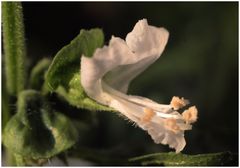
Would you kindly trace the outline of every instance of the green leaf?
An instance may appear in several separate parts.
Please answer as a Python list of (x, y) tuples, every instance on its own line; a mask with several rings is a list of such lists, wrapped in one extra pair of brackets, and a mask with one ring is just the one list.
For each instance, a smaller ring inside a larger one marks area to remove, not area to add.
[(48, 85), (52, 91), (56, 89), (60, 84), (64, 87), (68, 87), (68, 83), (71, 79), (74, 74), (74, 73), (79, 72), (80, 74), (80, 59), (83, 54), (88, 57), (92, 56), (96, 48), (102, 47), (102, 46), (104, 42), (104, 36), (102, 30), (95, 28), (97, 29), (92, 29), (88, 31), (86, 30), (81, 30), (79, 35), (71, 41), (71, 43), (65, 46), (58, 52), (54, 58), (52, 63), (50, 66), (46, 76), (46, 80)]
[(23, 20), (22, 7), (21, 2), (3, 2), (2, 5), (2, 15), (3, 37), (4, 56), (5, 66), (6, 80), (7, 88), (8, 92), (12, 95), (16, 96), (19, 92), (23, 90), (25, 86), (26, 69), (25, 67), (26, 51), (24, 35), (24, 27)]
[(129, 160), (130, 162), (136, 164), (134, 165), (152, 166), (150, 165), (163, 166), (221, 166), (225, 165), (226, 166), (233, 165), (237, 165), (237, 156), (229, 152), (213, 153), (208, 154), (188, 155), (180, 153), (178, 154), (171, 152), (168, 153), (161, 153), (151, 154), (133, 158)]
[(44, 99), (39, 92), (32, 90), (26, 90), (19, 94), (17, 107), (18, 111), (10, 120), (7, 124), (4, 130), (3, 138), (3, 142), (6, 147), (14, 153), (22, 156), (28, 158), (36, 159), (40, 159), (49, 158), (69, 148), (75, 144), (78, 138), (78, 133), (76, 129), (69, 119), (64, 115), (58, 112), (52, 111), (50, 110), (50, 106)]
[(29, 80), (30, 87), (31, 89), (40, 90), (42, 89), (44, 82), (44, 76), (46, 72), (47, 71), (50, 64), (51, 64), (51, 60), (47, 58), (44, 58), (38, 62), (34, 67), (31, 72), (30, 77), (30, 82)]
[(88, 31), (86, 30), (81, 30), (79, 35), (71, 41), (71, 43), (62, 48), (56, 55), (53, 60), (47, 72), (46, 77), (46, 81), (47, 85), (51, 91), (55, 91), (60, 95), (73, 106), (90, 110), (108, 110), (113, 111), (113, 109), (104, 106), (96, 102), (88, 97), (81, 85), (80, 78), (80, 59), (82, 55), (89, 57), (91, 57), (96, 49), (103, 46), (104, 40), (104, 36), (102, 30), (95, 28), (97, 29), (92, 29)]

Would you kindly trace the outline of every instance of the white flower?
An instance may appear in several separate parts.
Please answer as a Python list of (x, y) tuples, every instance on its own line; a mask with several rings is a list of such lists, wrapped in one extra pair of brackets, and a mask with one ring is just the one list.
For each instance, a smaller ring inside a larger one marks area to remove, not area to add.
[[(144, 19), (137, 22), (132, 32), (128, 33), (125, 42), (123, 39), (116, 37), (112, 37), (109, 43), (109, 46), (105, 46), (96, 50), (92, 58), (88, 58), (83, 55), (81, 59), (81, 83), (88, 96), (100, 103), (106, 105), (115, 109), (123, 115), (135, 123), (141, 128), (148, 131), (155, 143), (168, 144), (171, 148), (175, 148), (176, 152), (180, 152), (184, 147), (186, 143), (184, 137), (184, 131), (192, 128), (189, 123), (196, 121), (197, 112), (191, 112), (192, 116), (185, 114), (183, 117), (179, 112), (175, 111), (183, 107), (190, 102), (182, 98), (174, 97), (173, 98), (170, 104), (159, 104), (149, 99), (143, 97), (127, 95), (128, 85), (133, 79), (159, 58), (163, 51), (168, 40), (169, 32), (165, 29), (148, 25), (147, 20)], [(196, 108), (191, 111), (197, 111)]]

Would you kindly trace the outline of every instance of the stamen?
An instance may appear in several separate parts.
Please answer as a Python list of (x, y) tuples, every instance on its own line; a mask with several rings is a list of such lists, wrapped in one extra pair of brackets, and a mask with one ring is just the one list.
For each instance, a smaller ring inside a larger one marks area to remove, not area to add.
[(155, 114), (156, 113), (152, 110), (154, 109), (148, 108), (144, 108), (144, 114), (142, 118), (141, 117), (141, 122), (144, 122), (145, 123), (150, 121)]
[(183, 98), (182, 96), (181, 100), (179, 97), (175, 96), (174, 96), (171, 101), (170, 104), (173, 108), (175, 110), (177, 110), (187, 105), (188, 103), (189, 105), (189, 101)]
[(170, 130), (174, 132), (174, 133), (178, 133), (180, 131), (180, 127), (177, 125), (176, 120), (177, 119), (170, 118), (169, 119), (165, 119), (165, 127)]
[(183, 112), (182, 114), (183, 118), (187, 124), (192, 123), (194, 123), (197, 119), (198, 110), (197, 110), (196, 106), (193, 106)]

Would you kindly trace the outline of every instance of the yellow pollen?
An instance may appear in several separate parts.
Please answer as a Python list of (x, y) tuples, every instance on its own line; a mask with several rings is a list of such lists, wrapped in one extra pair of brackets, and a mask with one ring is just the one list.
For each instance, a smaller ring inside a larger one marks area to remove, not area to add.
[(170, 118), (169, 119), (165, 119), (165, 127), (170, 130), (174, 132), (174, 133), (178, 133), (180, 131), (180, 127), (177, 125), (176, 120), (177, 119)]
[(144, 114), (142, 118), (141, 119), (142, 122), (149, 122), (155, 114), (155, 111), (154, 113), (153, 109), (148, 108), (144, 108)]
[(197, 109), (195, 106), (193, 106), (183, 112), (182, 114), (183, 118), (187, 124), (195, 122), (197, 119), (198, 110)]
[(183, 98), (182, 96), (181, 100), (179, 97), (175, 96), (174, 96), (171, 101), (170, 104), (173, 108), (175, 110), (177, 110), (187, 105), (188, 103), (189, 105), (189, 101)]

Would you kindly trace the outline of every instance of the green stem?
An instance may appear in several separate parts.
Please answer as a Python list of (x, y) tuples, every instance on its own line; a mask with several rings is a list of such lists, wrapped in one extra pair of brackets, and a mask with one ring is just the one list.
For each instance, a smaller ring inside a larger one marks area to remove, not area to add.
[[(2, 86), (2, 134), (3, 132), (3, 131), (7, 123), (11, 117), (11, 114), (9, 106), (10, 102), (8, 94), (6, 90), (6, 83), (4, 82), (5, 80), (5, 76), (3, 72), (2, 75), (2, 81), (3, 79)], [(6, 166), (16, 166), (15, 158), (13, 154), (8, 148), (4, 148), (5, 154), (5, 160)]]
[[(8, 94), (6, 90), (5, 82), (2, 82), (2, 132), (4, 128), (11, 116), (10, 112), (9, 103), (9, 98)], [(3, 73), (2, 76), (3, 81), (5, 80), (5, 76)]]
[(5, 148), (6, 162), (6, 166), (16, 166), (16, 162), (14, 154), (11, 152), (9, 152), (11, 151)]
[(24, 34), (24, 26), (23, 21), (22, 6), (20, 2), (2, 2), (2, 10), (3, 38), (5, 62), (6, 83), (8, 92), (12, 95), (17, 96), (18, 93), (24, 89), (25, 85), (25, 76), (26, 74), (24, 61), (25, 61), (26, 54)]
[[(2, 103), (2, 134), (5, 127), (11, 116), (11, 114), (9, 106), (10, 103), (9, 96), (6, 89), (6, 85), (5, 81), (6, 81), (5, 75), (2, 70), (2, 100), (1, 99)], [(7, 148), (4, 148), (5, 154), (5, 160), (6, 166), (14, 166), (16, 165), (14, 156), (13, 155)], [(2, 62), (2, 67), (6, 66), (3, 63)]]

